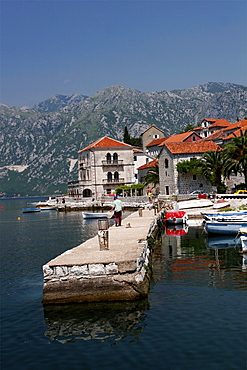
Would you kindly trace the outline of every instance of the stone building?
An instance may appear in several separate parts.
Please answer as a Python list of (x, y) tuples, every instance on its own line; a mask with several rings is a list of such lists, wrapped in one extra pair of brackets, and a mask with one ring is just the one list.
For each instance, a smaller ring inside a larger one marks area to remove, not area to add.
[(78, 180), (69, 182), (68, 187), (69, 196), (82, 197), (92, 197), (98, 199), (103, 195), (113, 193), (117, 187), (124, 185), (131, 185), (137, 183), (137, 167), (147, 162), (147, 156), (141, 151), (128, 144), (118, 141), (108, 137), (103, 137), (78, 152)]
[(177, 163), (181, 161), (188, 160), (191, 158), (198, 158), (202, 157), (203, 153), (207, 151), (211, 151), (222, 150), (218, 145), (211, 141), (205, 141), (207, 142), (175, 143), (164, 143), (159, 157), (160, 195), (186, 194), (196, 190), (200, 190), (207, 193), (212, 192), (212, 185), (207, 181), (203, 175), (197, 175), (190, 173), (183, 175), (179, 173), (176, 168)]
[(152, 141), (157, 139), (164, 138), (164, 132), (160, 129), (154, 125), (150, 125), (145, 131), (141, 133), (142, 142), (142, 146), (143, 152), (146, 152), (146, 148), (148, 144)]

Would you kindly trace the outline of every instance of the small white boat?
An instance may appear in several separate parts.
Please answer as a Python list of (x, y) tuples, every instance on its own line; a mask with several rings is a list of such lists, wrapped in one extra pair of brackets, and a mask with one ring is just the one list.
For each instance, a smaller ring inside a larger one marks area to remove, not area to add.
[(39, 207), (41, 211), (56, 210), (57, 208), (57, 206), (43, 206)]
[(193, 199), (195, 200), (179, 201), (177, 204), (177, 205), (179, 208), (179, 210), (187, 209), (192, 208), (197, 208), (208, 207), (213, 206), (213, 202), (208, 199)]
[(92, 212), (82, 212), (82, 217), (85, 219), (93, 219), (106, 218), (110, 218), (112, 217), (112, 213), (108, 212), (103, 213), (102, 211), (102, 213), (98, 212), (99, 213), (95, 212), (94, 213)]
[(230, 206), (230, 202), (223, 199), (219, 200), (216, 200), (213, 205), (213, 209), (219, 209), (223, 208), (228, 207)]
[(173, 224), (184, 224), (187, 222), (188, 218), (188, 217), (185, 211), (179, 211), (176, 210), (172, 211), (167, 211), (165, 214), (164, 220), (166, 223)]
[(25, 213), (27, 213), (40, 212), (40, 208), (22, 208), (22, 212)]

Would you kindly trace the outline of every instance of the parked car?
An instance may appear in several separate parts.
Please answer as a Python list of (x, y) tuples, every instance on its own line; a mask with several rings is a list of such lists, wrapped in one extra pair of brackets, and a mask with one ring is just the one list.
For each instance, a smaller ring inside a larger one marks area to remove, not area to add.
[(238, 190), (238, 191), (233, 194), (247, 194), (247, 190)]
[(191, 195), (195, 195), (202, 194), (207, 194), (203, 191), (197, 190), (195, 190), (189, 194)]

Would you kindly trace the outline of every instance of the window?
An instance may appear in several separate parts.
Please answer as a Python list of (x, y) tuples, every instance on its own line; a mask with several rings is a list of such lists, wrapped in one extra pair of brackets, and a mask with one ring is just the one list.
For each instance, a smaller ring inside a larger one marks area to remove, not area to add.
[(169, 186), (167, 186), (165, 187), (166, 191), (166, 195), (169, 195)]
[(118, 155), (119, 154), (115, 153), (113, 155), (113, 162), (116, 162), (114, 163), (118, 162)]
[(119, 180), (119, 173), (116, 171), (114, 174), (114, 181), (118, 182)]
[(168, 168), (169, 163), (167, 157), (165, 160), (165, 168)]
[(134, 158), (134, 161), (137, 161), (137, 156), (135, 154)]
[(106, 157), (107, 163), (111, 163), (111, 154), (109, 153), (107, 153)]
[(196, 141), (196, 136), (193, 135), (192, 140), (195, 141)]
[(108, 182), (112, 182), (112, 173), (110, 172), (107, 173), (107, 178)]
[(158, 139), (159, 137), (159, 135), (158, 134), (154, 134), (153, 137), (154, 139)]
[(193, 180), (196, 180), (196, 176), (197, 175), (193, 174)]

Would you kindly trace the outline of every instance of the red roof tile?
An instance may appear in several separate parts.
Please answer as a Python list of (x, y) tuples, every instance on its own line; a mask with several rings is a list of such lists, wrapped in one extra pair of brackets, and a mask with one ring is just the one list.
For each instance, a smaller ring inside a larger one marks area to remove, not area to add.
[(85, 148), (79, 151), (78, 153), (80, 153), (83, 151), (93, 148), (102, 148), (121, 147), (127, 147), (132, 148), (132, 146), (128, 144), (124, 143), (108, 137), (103, 137), (99, 139)]
[(143, 165), (138, 168), (138, 170), (141, 169), (151, 168), (156, 166), (160, 163), (158, 163), (158, 159), (157, 158), (153, 160), (148, 163)]
[(189, 142), (183, 143), (164, 143), (164, 145), (171, 153), (176, 154), (190, 154), (203, 153), (207, 151), (211, 151), (222, 150), (217, 144), (212, 141), (201, 142), (197, 141), (199, 142), (195, 142), (187, 143)]

